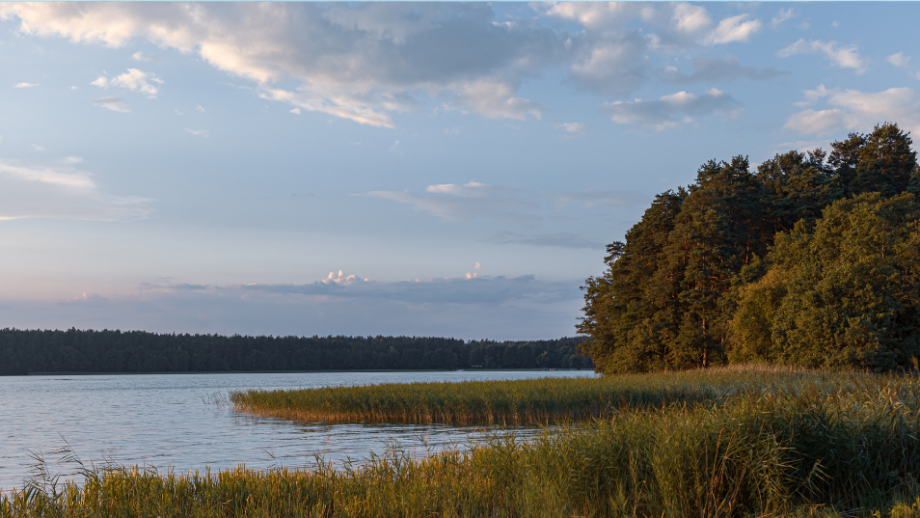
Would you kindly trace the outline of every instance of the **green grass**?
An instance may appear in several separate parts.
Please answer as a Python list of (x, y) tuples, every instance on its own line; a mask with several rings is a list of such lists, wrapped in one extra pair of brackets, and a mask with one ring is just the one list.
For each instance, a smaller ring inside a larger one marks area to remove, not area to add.
[(721, 402), (740, 395), (793, 390), (798, 383), (806, 379), (811, 387), (821, 386), (821, 391), (837, 391), (839, 383), (859, 384), (871, 379), (878, 380), (878, 376), (856, 373), (839, 373), (768, 367), (741, 366), (737, 367), (686, 372), (575, 379), (547, 378), (530, 380), (441, 383), (388, 384), (365, 386), (319, 388), (315, 389), (231, 392), (230, 400), (239, 411), (306, 421), (490, 424), (557, 423), (609, 417), (630, 408), (659, 408), (676, 402), (694, 405), (707, 402)]
[[(510, 435), (464, 449), (416, 459), (397, 449), (360, 465), (310, 470), (232, 470), (215, 473), (174, 474), (115, 468), (91, 471), (83, 486), (29, 487), (0, 498), (0, 518), (51, 516), (324, 517), (511, 517), (638, 516), (644, 517), (863, 516), (920, 517), (920, 383), (916, 378), (865, 374), (739, 369), (624, 378), (621, 386), (635, 387), (646, 383), (652, 393), (683, 383), (689, 395), (706, 392), (708, 398), (659, 403), (652, 397), (619, 407), (605, 418), (555, 426), (524, 442)], [(571, 380), (580, 387), (585, 380)]]

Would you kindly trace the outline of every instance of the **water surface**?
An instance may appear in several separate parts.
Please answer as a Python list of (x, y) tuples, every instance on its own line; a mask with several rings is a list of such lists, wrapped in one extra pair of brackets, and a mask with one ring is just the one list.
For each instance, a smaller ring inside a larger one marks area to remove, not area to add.
[[(465, 372), (301, 373), (203, 374), (0, 377), (0, 491), (20, 487), (34, 472), (32, 454), (39, 454), (51, 463), (63, 456), (53, 452), (67, 445), (85, 464), (111, 462), (122, 465), (139, 465), (184, 472), (209, 466), (219, 469), (244, 465), (251, 468), (311, 466), (318, 454), (329, 461), (364, 460), (372, 453), (382, 453), (388, 445), (397, 445), (419, 455), (453, 444), (461, 445), (496, 433), (495, 429), (438, 425), (300, 423), (239, 413), (228, 405), (214, 404), (215, 397), (237, 390), (309, 388), (344, 385), (594, 376), (590, 371), (471, 371)], [(73, 463), (50, 465), (51, 471), (70, 478), (79, 467)]]

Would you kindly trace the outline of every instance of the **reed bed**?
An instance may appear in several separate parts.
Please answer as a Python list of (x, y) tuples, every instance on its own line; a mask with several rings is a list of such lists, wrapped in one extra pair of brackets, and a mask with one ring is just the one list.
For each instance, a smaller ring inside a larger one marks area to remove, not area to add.
[(812, 371), (803, 369), (756, 366), (735, 366), (719, 369), (597, 378), (548, 378), (528, 380), (447, 383), (390, 384), (293, 390), (254, 390), (230, 393), (230, 401), (239, 411), (303, 421), (486, 424), (558, 423), (608, 417), (629, 408), (662, 408), (674, 403), (698, 404), (723, 401), (740, 395), (793, 390), (803, 380), (825, 392), (838, 390), (840, 384), (860, 383), (882, 379), (875, 375), (853, 372)]
[[(920, 382), (914, 378), (854, 374), (806, 377), (793, 373), (770, 375), (781, 380), (719, 400), (693, 403), (672, 401), (662, 406), (624, 408), (603, 419), (553, 427), (524, 442), (510, 435), (466, 448), (417, 459), (396, 448), (363, 464), (334, 469), (328, 464), (312, 470), (237, 470), (183, 474), (116, 468), (88, 470), (84, 485), (30, 486), (0, 498), (0, 518), (119, 516), (144, 517), (574, 517), (628, 516), (633, 517), (861, 516), (920, 517)], [(756, 378), (764, 373), (726, 373)], [(687, 374), (689, 381), (700, 379), (698, 374)]]

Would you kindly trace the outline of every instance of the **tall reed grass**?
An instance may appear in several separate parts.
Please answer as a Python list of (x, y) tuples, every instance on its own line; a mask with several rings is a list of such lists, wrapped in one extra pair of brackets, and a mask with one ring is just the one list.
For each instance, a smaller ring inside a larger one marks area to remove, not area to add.
[(713, 374), (682, 374), (690, 385), (711, 378), (717, 395), (732, 392), (720, 375), (749, 381), (748, 387), (730, 396), (692, 402), (674, 401), (651, 407), (622, 407), (605, 418), (549, 428), (526, 442), (509, 435), (467, 448), (415, 459), (397, 448), (362, 464), (336, 469), (322, 463), (317, 470), (239, 470), (182, 474), (115, 468), (89, 470), (83, 486), (30, 487), (0, 498), (0, 518), (109, 516), (258, 517), (611, 517), (865, 516), (920, 517), (920, 382), (914, 378), (845, 373), (783, 373), (726, 371)]
[(307, 421), (344, 422), (378, 422), (488, 424), (553, 423), (608, 417), (628, 408), (659, 408), (676, 402), (692, 404), (723, 401), (742, 394), (757, 394), (767, 391), (786, 391), (804, 379), (813, 385), (821, 385), (824, 391), (835, 390), (838, 383), (857, 383), (864, 379), (879, 380), (877, 376), (852, 372), (842, 373), (775, 367), (739, 366), (686, 372), (575, 379), (548, 378), (529, 380), (440, 383), (390, 384), (293, 390), (253, 390), (230, 393), (230, 400), (239, 411)]
[[(654, 410), (634, 409), (579, 425), (561, 426), (524, 443), (509, 436), (470, 448), (417, 459), (395, 449), (360, 466), (336, 470), (327, 465), (311, 471), (277, 470), (265, 472), (241, 469), (215, 473), (163, 474), (135, 469), (109, 469), (89, 475), (82, 488), (70, 484), (52, 491), (23, 490), (0, 500), (0, 518), (43, 516), (255, 516), (390, 517), (394, 516), (457, 517), (563, 517), (580, 516), (731, 517), (793, 514), (800, 515), (866, 514), (899, 499), (909, 502), (920, 493), (920, 413), (917, 406), (920, 388), (915, 380), (889, 380), (888, 384), (843, 385), (837, 394), (822, 394), (823, 385), (801, 383), (789, 390), (739, 396), (721, 404), (691, 405), (677, 402)], [(891, 509), (909, 517), (918, 508), (903, 504)]]

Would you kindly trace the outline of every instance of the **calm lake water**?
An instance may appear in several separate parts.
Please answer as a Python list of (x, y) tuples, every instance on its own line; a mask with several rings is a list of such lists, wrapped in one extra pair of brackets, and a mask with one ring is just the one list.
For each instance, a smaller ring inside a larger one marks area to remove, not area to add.
[[(122, 465), (141, 465), (184, 472), (209, 466), (215, 469), (243, 466), (254, 468), (311, 466), (317, 454), (328, 461), (361, 460), (385, 451), (388, 445), (397, 445), (419, 455), (454, 444), (459, 445), (497, 433), (494, 429), (434, 425), (322, 424), (299, 423), (238, 413), (230, 406), (213, 403), (233, 391), (253, 388), (280, 389), (369, 384), (594, 376), (590, 371), (479, 371), (469, 372), (306, 373), (127, 375), (0, 377), (0, 491), (20, 487), (33, 473), (31, 454), (41, 454), (50, 464), (63, 456), (53, 452), (67, 445), (85, 464), (111, 462)], [(72, 463), (51, 464), (50, 471), (70, 478), (78, 467)]]

